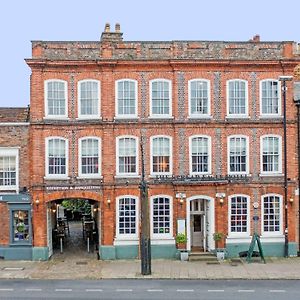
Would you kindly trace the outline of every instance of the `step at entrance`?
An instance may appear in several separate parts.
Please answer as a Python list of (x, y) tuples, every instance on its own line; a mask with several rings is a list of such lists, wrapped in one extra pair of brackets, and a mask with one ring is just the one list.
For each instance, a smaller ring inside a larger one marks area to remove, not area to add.
[(213, 254), (209, 252), (191, 252), (189, 255), (189, 261), (194, 261), (211, 262), (218, 262), (216, 255)]

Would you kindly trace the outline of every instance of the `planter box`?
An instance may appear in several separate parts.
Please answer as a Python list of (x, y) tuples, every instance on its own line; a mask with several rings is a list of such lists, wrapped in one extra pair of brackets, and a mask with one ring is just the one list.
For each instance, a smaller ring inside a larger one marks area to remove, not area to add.
[(218, 260), (221, 261), (225, 259), (225, 257), (226, 249), (216, 249), (216, 255)]
[(186, 250), (181, 250), (180, 253), (180, 260), (183, 261), (188, 261), (189, 255), (188, 251)]

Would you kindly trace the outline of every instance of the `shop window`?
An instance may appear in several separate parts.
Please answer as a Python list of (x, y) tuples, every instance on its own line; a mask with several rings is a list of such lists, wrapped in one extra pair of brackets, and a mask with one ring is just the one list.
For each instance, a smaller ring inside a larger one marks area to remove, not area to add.
[(13, 233), (13, 241), (14, 243), (23, 242), (29, 242), (30, 240), (30, 232), (29, 211), (27, 210), (14, 210), (12, 211), (13, 223), (13, 229), (12, 227)]

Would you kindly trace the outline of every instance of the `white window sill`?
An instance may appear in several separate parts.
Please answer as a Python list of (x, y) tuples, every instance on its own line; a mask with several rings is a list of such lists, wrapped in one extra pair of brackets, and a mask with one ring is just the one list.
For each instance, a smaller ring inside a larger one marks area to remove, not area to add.
[(96, 175), (80, 175), (75, 178), (79, 179), (103, 179), (103, 176), (98, 174)]
[(248, 234), (244, 235), (229, 235), (226, 239), (226, 243), (230, 244), (241, 243), (245, 243), (249, 244), (251, 241), (252, 236), (251, 236)]
[(54, 176), (48, 177), (50, 176), (44, 176), (44, 179), (47, 180), (68, 180), (71, 178), (67, 176)]
[(264, 233), (266, 234), (262, 234), (260, 238), (261, 242), (266, 243), (280, 243), (285, 241), (285, 238), (283, 234), (272, 235), (270, 234), (271, 235)]
[(7, 195), (5, 194), (14, 195), (19, 194), (17, 189), (11, 190), (6, 189), (8, 188), (4, 188), (0, 187), (0, 195)]
[(228, 173), (228, 176), (244, 176), (251, 177), (252, 175), (248, 173)]
[(70, 120), (70, 118), (66, 116), (47, 116), (42, 118), (45, 120), (61, 120), (66, 121)]
[(278, 114), (273, 114), (275, 115), (267, 114), (269, 115), (265, 114), (267, 115), (261, 115), (260, 114), (259, 119), (283, 119), (283, 116)]
[(160, 237), (152, 236), (151, 239), (151, 244), (154, 245), (163, 245), (161, 244), (168, 245), (173, 245), (175, 244), (175, 240), (174, 238), (169, 236), (165, 237), (164, 237), (161, 235)]
[(17, 193), (18, 187), (16, 186), (0, 186), (0, 190), (9, 191), (16, 191)]
[(190, 115), (189, 114), (188, 119), (193, 119), (191, 120), (195, 119), (198, 120), (198, 119), (202, 120), (203, 118), (203, 120), (212, 119), (212, 116), (210, 115)]
[(281, 177), (285, 175), (281, 173), (280, 173), (260, 173), (259, 176), (262, 177)]
[(136, 237), (128, 238), (130, 237), (124, 238), (126, 237), (122, 238), (121, 237), (115, 238), (115, 239), (113, 243), (114, 246), (123, 245), (139, 245), (139, 241), (137, 237), (135, 236)]
[(157, 119), (155, 120), (160, 119), (174, 119), (174, 116), (166, 115), (154, 115), (150, 116), (147, 118), (151, 120), (152, 119)]
[(250, 119), (250, 116), (246, 115), (228, 115), (224, 118), (227, 120), (228, 118), (228, 120), (235, 119)]
[(76, 120), (80, 121), (83, 120), (102, 120), (102, 118), (99, 114), (99, 116), (81, 116), (76, 118)]
[(137, 178), (141, 178), (141, 176), (137, 174), (124, 174), (124, 175), (119, 174), (113, 177), (116, 179), (128, 179), (126, 178), (130, 179)]

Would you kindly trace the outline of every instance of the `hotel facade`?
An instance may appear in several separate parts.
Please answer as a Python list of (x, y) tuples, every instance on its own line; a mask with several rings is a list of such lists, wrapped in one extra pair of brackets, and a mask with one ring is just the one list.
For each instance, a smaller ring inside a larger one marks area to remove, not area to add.
[[(62, 199), (86, 199), (92, 204), (99, 235), (97, 243), (100, 259), (120, 259), (140, 257), (141, 207), (140, 186), (144, 169), (148, 190), (151, 254), (153, 258), (178, 258), (176, 235), (183, 232), (187, 237), (186, 249), (190, 252), (198, 251), (215, 253), (216, 248), (223, 248), (228, 257), (238, 256), (240, 252), (247, 251), (254, 233), (259, 233), (265, 256), (297, 255), (299, 230), (297, 108), (294, 102), (294, 87), (299, 79), (300, 46), (293, 42), (262, 42), (257, 36), (246, 42), (186, 41), (124, 41), (118, 23), (113, 32), (107, 24), (100, 40), (95, 42), (32, 41), (32, 57), (26, 60), (31, 72), (30, 123), (28, 137), (28, 163), (25, 173), (19, 171), (19, 178), (27, 178), (15, 188), (16, 195), (25, 190), (31, 205), (19, 210), (28, 214), (28, 237), (21, 245), (29, 250), (26, 259), (47, 260), (53, 255), (52, 236), (55, 220), (53, 211)], [(2, 237), (0, 250), (10, 244), (18, 244), (12, 228), (7, 227), (8, 240)], [(7, 160), (0, 144), (0, 175), (6, 172)], [(2, 179), (0, 186), (6, 192), (10, 182)], [(18, 149), (12, 156), (19, 160), (25, 159)], [(216, 245), (214, 233), (220, 233), (224, 238)], [(279, 81), (282, 75), (294, 77), (292, 81)], [(5, 218), (13, 227), (12, 213)], [(16, 257), (25, 258), (19, 252)]]

